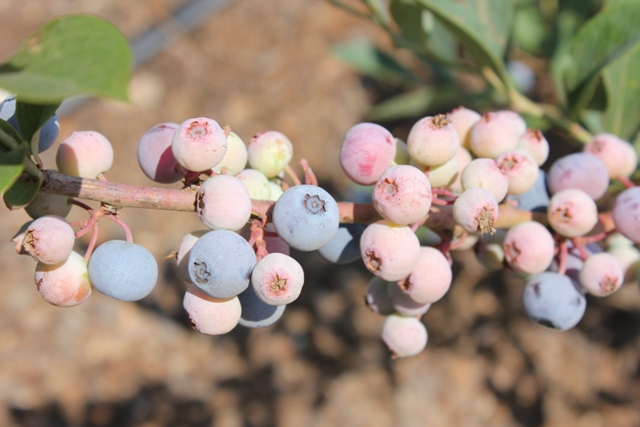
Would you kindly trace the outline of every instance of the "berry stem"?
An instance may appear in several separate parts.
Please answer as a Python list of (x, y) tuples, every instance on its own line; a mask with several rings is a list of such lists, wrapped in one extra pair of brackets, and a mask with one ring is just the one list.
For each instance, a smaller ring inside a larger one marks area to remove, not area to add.
[(290, 177), (294, 184), (295, 185), (300, 185), (302, 184), (299, 178), (293, 169), (288, 165), (285, 168), (285, 170), (286, 174)]
[(567, 243), (567, 239), (561, 239), (559, 243), (558, 266), (558, 274), (564, 275), (566, 271), (566, 265), (568, 253)]
[(92, 236), (89, 243), (87, 247), (87, 249), (83, 258), (85, 264), (88, 264), (90, 258), (96, 245), (99, 233), (99, 225), (97, 222), (91, 227), (92, 231)]
[(627, 177), (618, 177), (618, 180), (627, 188), (631, 188), (635, 187), (635, 184)]

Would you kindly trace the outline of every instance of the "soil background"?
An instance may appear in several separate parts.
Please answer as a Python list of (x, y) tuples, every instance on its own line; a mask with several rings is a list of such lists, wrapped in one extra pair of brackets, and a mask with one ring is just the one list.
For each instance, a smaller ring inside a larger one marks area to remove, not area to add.
[[(122, 209), (121, 216), (133, 230), (134, 240), (152, 251), (160, 265), (160, 281), (150, 296), (138, 303), (117, 302), (95, 292), (87, 302), (68, 310), (50, 306), (39, 295), (33, 283), (34, 260), (16, 255), (9, 240), (29, 217), (23, 211), (11, 213), (2, 205), (0, 215), (0, 427), (126, 426), (147, 427), (231, 426), (571, 426), (640, 426), (640, 293), (636, 282), (626, 284), (617, 295), (601, 300), (590, 299), (584, 320), (572, 331), (560, 332), (534, 324), (523, 315), (520, 300), (523, 283), (505, 274), (487, 272), (469, 251), (455, 254), (455, 278), (450, 292), (423, 317), (429, 333), (428, 348), (416, 357), (392, 360), (379, 337), (383, 320), (366, 308), (362, 300), (370, 276), (359, 263), (340, 268), (326, 263), (316, 253), (293, 255), (302, 262), (307, 279), (301, 298), (286, 309), (283, 318), (274, 326), (253, 331), (239, 327), (225, 336), (207, 337), (192, 330), (181, 306), (185, 286), (176, 276), (173, 263), (162, 258), (176, 250), (183, 235), (202, 227), (195, 214)], [(294, 143), (296, 160), (307, 157), (323, 184), (341, 201), (347, 197), (346, 179), (336, 159), (346, 130), (360, 121), (377, 94), (370, 85), (331, 55), (332, 45), (359, 37), (385, 43), (383, 34), (371, 25), (319, 0), (235, 0), (208, 16), (199, 28), (187, 33), (170, 24), (172, 40), (162, 52), (135, 70), (130, 86), (131, 104), (91, 99), (61, 119), (60, 141), (74, 130), (97, 130), (113, 142), (116, 162), (106, 178), (121, 183), (153, 185), (137, 167), (136, 144), (141, 135), (155, 124), (205, 115), (229, 126), (246, 141), (258, 131), (273, 129), (286, 133)], [(131, 40), (163, 22), (186, 0), (124, 1), (0, 0), (0, 61), (4, 61), (28, 34), (49, 18), (73, 12), (91, 12), (113, 21)], [(111, 222), (102, 224), (100, 241), (125, 237), (122, 231)], [(54, 167), (55, 148), (44, 155), (45, 166)], [(392, 131), (403, 139), (409, 128), (400, 126)], [(73, 210), (71, 220), (85, 219), (82, 212)], [(88, 241), (79, 239), (77, 249), (82, 251)]]

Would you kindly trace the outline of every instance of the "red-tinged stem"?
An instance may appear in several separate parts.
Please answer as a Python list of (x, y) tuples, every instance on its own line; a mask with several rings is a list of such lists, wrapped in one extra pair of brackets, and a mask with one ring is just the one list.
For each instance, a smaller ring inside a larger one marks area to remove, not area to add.
[(459, 196), (458, 195), (444, 188), (435, 188), (437, 189), (432, 189), (432, 194), (438, 196), (443, 196), (455, 199)]
[(564, 275), (566, 271), (566, 265), (568, 253), (567, 243), (566, 239), (561, 239), (559, 243), (558, 268), (558, 273), (562, 275)]
[(303, 169), (305, 177), (305, 184), (317, 186), (318, 182), (317, 178), (315, 174), (309, 165), (307, 160), (306, 159), (302, 159), (301, 158), (300, 163)]
[(628, 177), (618, 177), (618, 180), (627, 188), (632, 188), (636, 186)]
[[(116, 208), (130, 207), (136, 208), (190, 212), (196, 212), (196, 190), (189, 188), (174, 189), (136, 186), (69, 176), (50, 170), (42, 170), (43, 181), (41, 192), (101, 202)], [(383, 219), (371, 204), (364, 204), (348, 202), (338, 202), (340, 223), (356, 223), (369, 224)], [(521, 210), (505, 205), (501, 205), (496, 228), (510, 228), (517, 224), (533, 220), (548, 225), (547, 217), (544, 213)], [(435, 230), (441, 229), (452, 230), (456, 226), (451, 206), (433, 204), (424, 225)], [(252, 210), (263, 215), (269, 220), (274, 201), (252, 200)], [(606, 232), (614, 227), (609, 213), (600, 213), (600, 219)]]
[(99, 225), (100, 224), (96, 223), (91, 228), (92, 232), (92, 236), (88, 245), (87, 249), (83, 258), (85, 264), (88, 263), (93, 251), (95, 248), (97, 241), (99, 233)]
[(115, 214), (108, 214), (104, 217), (115, 222), (122, 227), (125, 233), (125, 236), (127, 243), (133, 243), (132, 234), (129, 228), (124, 221), (123, 221)]
[(570, 238), (571, 241), (580, 254), (581, 259), (584, 261), (589, 257), (589, 253), (585, 250), (584, 245), (584, 244), (580, 239), (576, 238)]
[(450, 203), (448, 201), (442, 200), (436, 197), (432, 198), (432, 203), (433, 205), (444, 206), (450, 205)]
[(295, 185), (300, 185), (302, 184), (299, 178), (293, 169), (288, 165), (285, 168), (285, 170), (286, 174), (290, 177), (294, 184)]
[(465, 242), (468, 236), (468, 232), (467, 231), (463, 231), (462, 235), (461, 235), (456, 243), (453, 243), (451, 244), (449, 249), (451, 250), (455, 250), (462, 246)]

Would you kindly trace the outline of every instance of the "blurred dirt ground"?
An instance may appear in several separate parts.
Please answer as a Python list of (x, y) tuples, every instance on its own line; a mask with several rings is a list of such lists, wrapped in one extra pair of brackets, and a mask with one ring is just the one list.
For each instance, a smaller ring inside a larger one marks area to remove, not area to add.
[[(308, 281), (300, 299), (289, 307), (277, 325), (259, 330), (237, 329), (221, 337), (206, 337), (191, 330), (180, 303), (186, 286), (178, 281), (171, 264), (161, 259), (176, 249), (183, 235), (202, 226), (194, 214), (123, 210), (121, 216), (132, 228), (135, 241), (151, 250), (161, 265), (161, 279), (153, 293), (139, 304), (118, 302), (96, 293), (81, 306), (62, 310), (43, 302), (33, 283), (34, 260), (16, 255), (9, 239), (28, 218), (24, 212), (9, 213), (2, 205), (0, 235), (0, 426), (58, 427), (75, 426), (230, 426), (571, 426), (640, 426), (640, 315), (637, 284), (626, 284), (618, 296), (598, 301), (590, 299), (587, 313), (577, 329), (562, 333), (541, 327), (525, 319), (520, 306), (521, 282), (498, 274), (488, 274), (469, 252), (455, 255), (455, 280), (450, 292), (423, 317), (430, 334), (428, 348), (416, 357), (391, 361), (379, 337), (383, 319), (369, 312), (362, 300), (369, 276), (362, 266), (332, 267), (315, 254), (295, 254), (303, 264)], [(135, 151), (139, 136), (156, 123), (206, 115), (230, 127), (246, 140), (256, 132), (277, 128), (293, 140), (297, 158), (308, 157), (319, 176), (340, 198), (345, 180), (336, 160), (345, 130), (362, 119), (371, 99), (361, 80), (329, 54), (332, 45), (358, 36), (384, 40), (375, 28), (319, 0), (236, 0), (211, 16), (196, 31), (178, 36), (162, 53), (135, 71), (130, 87), (131, 105), (102, 100), (89, 102), (63, 119), (60, 140), (75, 130), (96, 130), (107, 136), (115, 146), (115, 165), (106, 178), (123, 183), (152, 185), (137, 167)], [(91, 12), (108, 18), (132, 38), (165, 19), (185, 0), (128, 1), (6, 0), (0, 1), (0, 60), (6, 59), (24, 37), (48, 18), (72, 12)], [(123, 237), (123, 233), (109, 222), (101, 226), (101, 240)], [(54, 150), (44, 155), (45, 165), (54, 166)], [(70, 218), (82, 219), (82, 213), (73, 211)]]

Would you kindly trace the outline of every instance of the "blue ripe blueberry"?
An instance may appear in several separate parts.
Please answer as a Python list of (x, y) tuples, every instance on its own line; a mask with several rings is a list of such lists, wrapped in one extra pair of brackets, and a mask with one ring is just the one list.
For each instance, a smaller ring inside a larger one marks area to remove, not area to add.
[(112, 240), (104, 243), (97, 248), (91, 256), (88, 265), (88, 273), (92, 284), (98, 291), (112, 298), (125, 301), (137, 301), (147, 296), (154, 289), (158, 276), (158, 266), (152, 254), (145, 247), (135, 244), (120, 240)]
[(584, 296), (576, 287), (571, 279), (567, 276), (551, 272), (544, 272), (533, 277), (527, 282), (523, 295), (523, 304), (526, 312), (530, 318), (545, 326), (561, 330), (567, 330), (575, 326), (583, 317), (586, 307), (586, 300)]
[(301, 251), (311, 251), (316, 250), (329, 243), (338, 231), (339, 223), (339, 215), (338, 206), (332, 196), (320, 187), (311, 185), (299, 185), (290, 188), (283, 193), (275, 204), (272, 217), (273, 223), (279, 236), (290, 246)]
[[(59, 134), (60, 128), (59, 120), (57, 114), (55, 114), (49, 118), (41, 128), (38, 141), (38, 152), (40, 153), (45, 151), (51, 147), (55, 142)], [(18, 124), (16, 112), (16, 96), (12, 95), (4, 100), (0, 106), (0, 119), (5, 120), (22, 136), (22, 132)]]
[(337, 233), (331, 241), (317, 250), (323, 258), (331, 263), (340, 264), (346, 264), (361, 259), (360, 246), (360, 238), (366, 227), (366, 224), (340, 224)]
[(267, 304), (258, 297), (255, 292), (253, 286), (250, 286), (238, 296), (242, 309), (241, 316), (239, 324), (249, 328), (260, 328), (270, 326), (280, 319), (285, 309), (286, 305), (275, 306)]
[(207, 294), (215, 298), (224, 299), (236, 296), (243, 292), (249, 285), (252, 270), (256, 264), (256, 259), (254, 251), (247, 241), (238, 234), (228, 230), (215, 230), (205, 234), (196, 241), (191, 249), (188, 268), (191, 282)]

